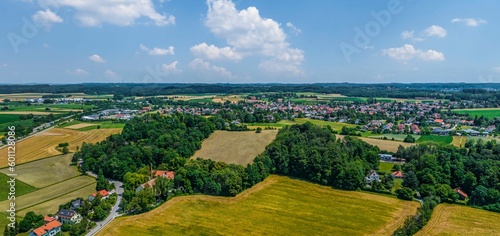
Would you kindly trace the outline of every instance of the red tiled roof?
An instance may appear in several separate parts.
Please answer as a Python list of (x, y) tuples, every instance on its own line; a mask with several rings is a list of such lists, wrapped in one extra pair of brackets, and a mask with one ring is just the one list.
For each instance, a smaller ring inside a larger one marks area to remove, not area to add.
[(170, 179), (174, 179), (175, 175), (175, 172), (173, 171), (167, 171), (157, 170), (154, 176), (155, 177), (162, 176)]
[(466, 193), (462, 191), (460, 187), (456, 187), (458, 188), (452, 189), (459, 194), (460, 195), (461, 195), (466, 198), (468, 197), (468, 193), (467, 195)]
[[(104, 188), (102, 191), (101, 189), (98, 193), (99, 193), (100, 196), (105, 197), (109, 194)], [(93, 197), (96, 197), (97, 193), (96, 191), (95, 193), (92, 194)]]
[(393, 176), (397, 178), (402, 178), (403, 177), (403, 173), (400, 171), (396, 171), (392, 173)]
[(445, 120), (441, 119), (435, 119), (435, 121), (433, 122), (437, 123), (441, 123)]
[(55, 219), (49, 216), (45, 216), (44, 219), (45, 223), (47, 223), (55, 220)]
[(37, 236), (41, 236), (45, 234), (47, 232), (54, 229), (54, 228), (61, 227), (62, 225), (61, 223), (55, 220), (53, 220), (40, 227), (33, 230), (33, 231)]

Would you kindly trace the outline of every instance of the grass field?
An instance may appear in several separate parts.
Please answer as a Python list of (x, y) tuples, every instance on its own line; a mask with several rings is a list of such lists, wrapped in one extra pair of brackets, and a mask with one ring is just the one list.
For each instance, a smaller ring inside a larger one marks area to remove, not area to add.
[(500, 117), (500, 108), (485, 108), (483, 109), (459, 109), (453, 110), (451, 111), (455, 112), (459, 114), (469, 114), (469, 116), (474, 117), (477, 115), (479, 117), (483, 115), (485, 118), (492, 119), (496, 117)]
[[(35, 104), (29, 105), (17, 103), (12, 103), (14, 104), (8, 105), (9, 109), (5, 111), (0, 111), (0, 114), (29, 114), (31, 113), (36, 115), (37, 114), (41, 115), (53, 113), (69, 113), (69, 111), (78, 111), (87, 110), (91, 109), (95, 107), (94, 105), (74, 104)], [(46, 108), (50, 108), (50, 111), (45, 110)]]
[(378, 170), (379, 172), (392, 173), (392, 168), (394, 167), (394, 163), (386, 162), (379, 162), (379, 170)]
[(241, 100), (243, 100), (245, 99), (241, 97), (243, 96), (237, 95), (230, 95), (226, 96), (214, 96), (214, 99), (213, 97), (212, 102), (223, 103), (229, 100), (230, 102), (235, 103), (236, 103)]
[[(392, 152), (396, 152), (398, 148), (400, 145), (406, 148), (407, 147), (412, 146), (417, 144), (413, 143), (408, 143), (396, 141), (386, 140), (362, 137), (357, 137), (369, 144), (379, 147), (382, 150), (384, 150)], [(338, 139), (339, 138), (343, 138), (345, 136), (343, 135), (336, 135)]]
[[(387, 137), (387, 139), (391, 140), (393, 137), (395, 141), (404, 141), (404, 139), (408, 136), (405, 134), (383, 134), (379, 135), (374, 135), (369, 137), (376, 138), (382, 138)], [(421, 136), (419, 135), (411, 135), (416, 139), (414, 140), (418, 140)]]
[(245, 166), (253, 161), (255, 157), (264, 151), (266, 146), (274, 140), (277, 134), (277, 130), (264, 130), (260, 133), (256, 133), (252, 131), (244, 132), (215, 131), (209, 138), (203, 141), (201, 149), (195, 152), (192, 158), (200, 157), (206, 159), (210, 159), (216, 161), (220, 161), (228, 163), (239, 164)]
[(75, 130), (84, 131), (88, 131), (97, 129), (98, 127), (101, 129), (123, 129), (126, 123), (110, 121), (94, 122), (83, 122), (75, 120), (74, 121), (68, 122), (60, 126), (60, 128), (65, 128)]
[(453, 204), (440, 204), (435, 208), (431, 218), (427, 225), (415, 235), (417, 236), (450, 235), (456, 236), (461, 235), (465, 236), (484, 235), (500, 235), (500, 213), (496, 213), (464, 206)]
[(453, 136), (452, 146), (453, 145), (457, 147), (464, 147), (464, 146), (467, 141), (467, 137), (461, 136)]
[(9, 114), (1, 114), (0, 112), (0, 124), (8, 123), (17, 121), (21, 120), (19, 118), (19, 115)]
[(305, 118), (297, 118), (293, 121), (287, 120), (282, 120), (277, 123), (244, 123), (250, 128), (255, 128), (260, 127), (262, 128), (270, 126), (271, 127), (281, 128), (288, 125), (301, 124), (308, 122), (310, 122), (317, 125), (324, 126), (329, 125), (331, 126), (333, 130), (340, 130), (345, 126), (351, 128), (356, 126), (351, 124), (346, 123), (332, 122), (328, 121), (311, 119)]
[[(104, 140), (107, 136), (121, 132), (121, 129), (98, 129), (84, 132), (67, 129), (56, 128), (40, 133), (16, 144), (16, 163), (20, 164), (40, 159), (42, 158), (61, 154), (56, 148), (59, 143), (68, 142), (70, 151), (75, 152), (77, 146), (81, 146), (83, 142), (94, 143)], [(0, 167), (4, 167), (7, 166), (7, 158), (0, 158)], [(7, 157), (7, 148), (0, 149), (0, 156)]]
[(428, 135), (422, 135), (417, 141), (417, 143), (428, 142), (430, 141), (433, 142), (447, 144), (451, 144), (453, 141), (453, 137), (451, 136), (446, 136)]
[[(19, 165), (16, 166), (17, 179), (37, 188), (42, 188), (65, 180), (71, 178), (81, 175), (74, 166), (70, 166), (73, 154), (69, 154), (67, 155), (62, 155), (43, 159)], [(0, 172), (5, 174), (9, 173), (8, 169), (1, 169)]]
[(415, 213), (418, 206), (417, 202), (402, 201), (394, 198), (366, 193), (335, 190), (329, 187), (280, 176), (271, 176), (267, 179), (233, 198), (206, 196), (201, 195), (177, 197), (150, 212), (134, 216), (117, 218), (97, 234), (100, 235), (163, 235), (167, 233), (171, 235), (389, 235), (400, 225), (404, 222), (405, 217)]
[[(17, 179), (16, 178), (15, 185), (15, 191), (16, 195), (14, 196), (21, 196), (28, 193), (32, 192), (36, 190), (36, 188), (25, 183)], [(7, 199), (9, 191), (10, 186), (7, 182), (8, 180), (9, 182), (10, 178), (4, 174), (0, 174), (0, 199), (3, 200)]]

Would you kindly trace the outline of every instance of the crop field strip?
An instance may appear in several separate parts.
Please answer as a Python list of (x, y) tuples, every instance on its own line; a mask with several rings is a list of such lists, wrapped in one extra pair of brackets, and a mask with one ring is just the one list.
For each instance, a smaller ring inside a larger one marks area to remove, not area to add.
[(434, 210), (431, 218), (427, 225), (421, 230), (414, 235), (417, 236), (421, 236), (448, 235), (461, 235), (465, 236), (486, 235), (500, 235), (500, 213), (497, 213), (455, 204), (439, 204)]
[[(61, 154), (56, 148), (58, 144), (68, 142), (70, 152), (75, 152), (77, 146), (81, 146), (83, 142), (90, 143), (95, 143), (103, 140), (113, 134), (120, 133), (122, 129), (99, 129), (88, 131), (78, 131), (67, 129), (55, 128), (50, 130), (40, 133), (28, 139), (22, 141), (16, 144), (16, 160), (17, 164), (20, 164), (40, 159), (46, 157)], [(0, 159), (0, 167), (7, 167), (7, 159)], [(0, 149), (0, 156), (7, 156), (7, 148)]]
[(217, 235), (225, 234), (238, 235), (263, 235), (267, 234), (296, 235), (390, 235), (398, 226), (402, 224), (407, 216), (415, 213), (419, 204), (415, 202), (403, 201), (390, 197), (361, 192), (335, 190), (329, 187), (280, 176), (271, 176), (262, 182), (232, 198), (197, 195), (191, 196), (175, 197), (156, 209), (140, 215), (116, 218), (97, 235), (158, 235), (168, 232), (173, 235), (198, 235), (202, 234)]
[[(16, 172), (18, 175), (17, 179), (37, 188), (41, 188), (64, 181), (68, 179), (76, 177), (80, 175), (75, 166), (70, 166), (71, 162), (72, 154), (67, 155), (61, 155), (43, 159), (19, 165), (16, 166)], [(0, 172), (5, 174), (9, 173), (8, 169), (1, 169)]]
[[(18, 197), (16, 197), (16, 210), (22, 210), (39, 204), (50, 200), (55, 199), (58, 197), (77, 190), (84, 187), (95, 183), (95, 179), (91, 177), (87, 176), (79, 176), (79, 177), (67, 180), (32, 192)], [(0, 209), (8, 209), (7, 207), (10, 201), (2, 201), (0, 204)]]

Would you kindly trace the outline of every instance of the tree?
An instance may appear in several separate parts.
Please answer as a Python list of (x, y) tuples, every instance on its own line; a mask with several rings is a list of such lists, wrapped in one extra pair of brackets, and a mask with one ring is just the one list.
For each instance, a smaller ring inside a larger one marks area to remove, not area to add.
[(405, 200), (413, 200), (413, 190), (411, 188), (403, 187), (403, 188), (396, 190), (396, 194), (398, 198)]
[(261, 133), (262, 132), (262, 128), (261, 127), (257, 127), (256, 132), (257, 133)]
[(411, 171), (407, 171), (409, 172), (406, 172), (403, 178), (403, 187), (407, 187), (412, 189), (413, 190), (417, 190), (419, 186), (419, 181), (415, 173), (416, 172)]
[(409, 143), (413, 143), (415, 142), (415, 138), (411, 135), (407, 135), (404, 140), (404, 142)]
[(7, 225), (5, 225), (4, 234), (2, 235), (6, 236), (10, 236), (10, 227)]
[(62, 152), (64, 154), (68, 154), (69, 152), (69, 151), (68, 147), (63, 147)]
[(102, 171), (100, 171), (98, 175), (96, 187), (96, 191), (99, 191), (104, 189), (108, 190), (109, 188), (109, 182), (107, 181), (102, 173)]

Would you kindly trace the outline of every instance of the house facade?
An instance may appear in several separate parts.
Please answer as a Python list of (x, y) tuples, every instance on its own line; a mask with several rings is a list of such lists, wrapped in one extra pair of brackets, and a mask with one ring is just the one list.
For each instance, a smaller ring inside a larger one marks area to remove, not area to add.
[(370, 184), (374, 181), (376, 181), (380, 182), (380, 177), (376, 171), (375, 170), (371, 170), (365, 178), (365, 180), (366, 184)]

